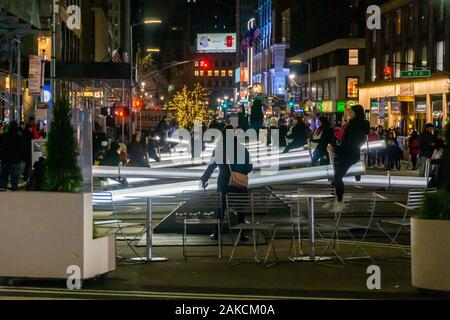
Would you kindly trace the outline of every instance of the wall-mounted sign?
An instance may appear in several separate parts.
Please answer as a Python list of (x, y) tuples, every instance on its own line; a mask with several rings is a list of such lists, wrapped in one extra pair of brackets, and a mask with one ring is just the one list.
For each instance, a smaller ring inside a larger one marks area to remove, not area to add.
[(205, 53), (212, 52), (232, 53), (236, 52), (236, 33), (211, 33), (207, 34), (197, 34), (197, 51)]
[(417, 102), (416, 105), (416, 113), (426, 113), (427, 107), (426, 102), (424, 101), (420, 101), (422, 102)]
[(398, 101), (401, 102), (415, 102), (415, 97), (413, 96), (398, 96)]
[(31, 96), (39, 96), (41, 95), (42, 77), (42, 64), (41, 57), (40, 57), (36, 55), (30, 55), (29, 58), (29, 69), (28, 90), (28, 94)]
[(396, 114), (400, 114), (401, 112), (401, 103), (399, 102), (392, 102), (391, 105), (391, 113)]

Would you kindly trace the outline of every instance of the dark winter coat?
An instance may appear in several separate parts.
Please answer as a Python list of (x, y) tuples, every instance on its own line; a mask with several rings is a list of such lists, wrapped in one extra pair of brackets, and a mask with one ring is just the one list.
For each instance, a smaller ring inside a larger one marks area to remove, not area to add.
[(340, 145), (335, 145), (335, 152), (338, 159), (343, 160), (348, 160), (351, 162), (357, 162), (360, 158), (361, 148), (363, 144), (367, 141), (367, 136), (370, 130), (370, 124), (368, 121), (358, 118), (350, 121), (344, 132)]
[[(229, 183), (231, 175), (230, 166), (232, 171), (247, 175), (253, 171), (253, 166), (251, 162), (250, 155), (247, 149), (245, 147), (245, 163), (237, 164), (239, 159), (237, 156), (237, 149), (238, 151), (236, 140), (233, 145), (235, 150), (234, 153), (235, 158), (232, 162), (226, 155), (226, 143), (218, 144), (213, 154), (211, 163), (206, 170), (201, 179), (204, 182), (208, 181), (212, 175), (216, 168), (219, 168), (219, 174), (217, 182), (217, 190), (220, 192), (224, 192), (226, 193), (229, 188)], [(216, 159), (216, 154), (220, 154), (217, 148), (223, 147), (223, 159)], [(233, 165), (228, 163), (233, 162)]]
[(19, 135), (17, 130), (7, 132), (9, 133), (2, 135), (0, 141), (1, 145), (0, 150), (2, 150), (1, 159), (2, 163), (11, 164), (18, 164), (26, 160), (26, 144), (25, 140), (23, 136)]
[(307, 141), (311, 134), (311, 131), (306, 124), (302, 123), (299, 123), (295, 126), (294, 126), (291, 133), (287, 135), (287, 139), (292, 139), (291, 146), (295, 146), (302, 147), (306, 145)]

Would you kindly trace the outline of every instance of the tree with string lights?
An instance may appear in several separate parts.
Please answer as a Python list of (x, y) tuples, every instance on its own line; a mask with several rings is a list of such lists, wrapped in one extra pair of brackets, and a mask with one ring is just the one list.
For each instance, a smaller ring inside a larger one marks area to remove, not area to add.
[(209, 92), (199, 84), (196, 84), (192, 90), (190, 90), (185, 86), (173, 96), (172, 100), (169, 103), (169, 108), (174, 114), (180, 128), (191, 129), (196, 122), (205, 122), (209, 119), (208, 110)]

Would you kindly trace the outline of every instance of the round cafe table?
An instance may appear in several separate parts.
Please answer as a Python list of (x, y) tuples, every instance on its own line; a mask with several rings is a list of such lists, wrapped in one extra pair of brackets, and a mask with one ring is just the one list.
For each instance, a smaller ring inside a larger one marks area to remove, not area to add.
[[(315, 252), (315, 199), (334, 199), (335, 197), (334, 195), (320, 194), (300, 194), (296, 197), (307, 199), (308, 209), (308, 219), (309, 241), (309, 256), (305, 256), (297, 257), (293, 258), (294, 261), (310, 261), (327, 260), (323, 257), (317, 259)], [(301, 224), (300, 213), (298, 216), (298, 228), (301, 228)]]

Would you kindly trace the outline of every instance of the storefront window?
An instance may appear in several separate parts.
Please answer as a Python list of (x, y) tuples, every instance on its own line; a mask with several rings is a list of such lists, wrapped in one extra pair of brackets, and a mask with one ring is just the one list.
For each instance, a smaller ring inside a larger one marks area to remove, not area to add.
[(358, 89), (357, 87), (359, 82), (359, 78), (357, 77), (351, 77), (347, 78), (347, 99), (353, 99), (358, 98)]

